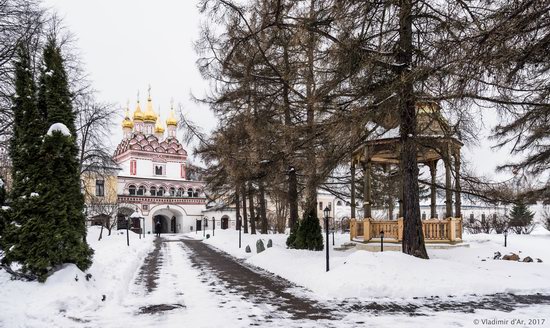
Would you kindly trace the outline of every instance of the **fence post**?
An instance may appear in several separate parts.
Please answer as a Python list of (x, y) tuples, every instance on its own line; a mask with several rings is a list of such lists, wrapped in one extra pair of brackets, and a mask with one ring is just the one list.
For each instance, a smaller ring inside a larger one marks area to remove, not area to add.
[(367, 218), (365, 218), (363, 222), (364, 226), (364, 241), (367, 241), (371, 239), (370, 236), (370, 223), (371, 219)]
[(350, 222), (350, 241), (354, 241), (353, 240), (356, 236), (356, 219), (351, 219)]
[(450, 228), (449, 234), (449, 238), (451, 242), (456, 240), (456, 225), (457, 221), (456, 218), (450, 218), (449, 221), (449, 230)]

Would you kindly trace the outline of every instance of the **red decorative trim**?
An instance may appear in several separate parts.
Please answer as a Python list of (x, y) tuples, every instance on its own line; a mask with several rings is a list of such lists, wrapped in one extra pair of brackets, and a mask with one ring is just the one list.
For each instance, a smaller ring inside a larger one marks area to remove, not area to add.
[(206, 199), (201, 197), (189, 197), (185, 198), (167, 197), (138, 196), (122, 195), (118, 195), (118, 203), (143, 204), (164, 204), (187, 205), (202, 205), (206, 204)]
[(136, 175), (137, 169), (137, 164), (136, 160), (131, 160), (130, 165), (130, 174), (132, 175)]

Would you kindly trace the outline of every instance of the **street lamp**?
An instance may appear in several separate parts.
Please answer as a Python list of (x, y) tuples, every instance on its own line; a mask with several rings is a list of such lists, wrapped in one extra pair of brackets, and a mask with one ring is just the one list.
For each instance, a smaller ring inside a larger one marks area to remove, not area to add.
[(330, 213), (330, 208), (329, 210), (328, 205), (324, 210), (324, 215), (326, 239), (326, 270), (328, 273), (329, 269), (329, 232), (328, 221)]
[(239, 250), (241, 247), (241, 230), (242, 228), (241, 217), (240, 214), (237, 218), (237, 222), (239, 234)]

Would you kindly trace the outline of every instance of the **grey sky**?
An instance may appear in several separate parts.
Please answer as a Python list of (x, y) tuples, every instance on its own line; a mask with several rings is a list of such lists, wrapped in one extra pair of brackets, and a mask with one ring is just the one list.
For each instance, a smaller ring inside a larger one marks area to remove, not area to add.
[[(65, 23), (78, 39), (77, 44), (81, 51), (81, 55), (94, 86), (99, 92), (100, 100), (112, 102), (124, 107), (128, 99), (134, 109), (137, 90), (141, 91), (141, 100), (145, 101), (148, 84), (152, 86), (152, 97), (156, 111), (160, 105), (163, 118), (167, 115), (171, 98), (184, 106), (186, 115), (208, 131), (215, 127), (217, 121), (207, 107), (196, 104), (190, 98), (190, 94), (203, 95), (209, 86), (200, 76), (195, 63), (197, 57), (193, 47), (193, 41), (197, 39), (201, 18), (197, 8), (197, 0), (163, 1), (128, 0), (102, 0), (86, 1), (64, 0), (45, 0), (46, 5), (52, 7), (63, 17)], [(496, 176), (493, 172), (496, 165), (504, 163), (510, 156), (504, 151), (495, 152), (490, 149), (490, 143), (485, 138), (491, 132), (480, 127), (480, 146), (468, 146), (463, 152), (464, 158), (481, 174)], [(495, 113), (486, 113), (480, 121), (485, 121), (487, 126), (492, 126), (496, 120)], [(113, 134), (113, 144), (117, 144), (121, 138), (120, 125), (117, 121), (117, 127)]]

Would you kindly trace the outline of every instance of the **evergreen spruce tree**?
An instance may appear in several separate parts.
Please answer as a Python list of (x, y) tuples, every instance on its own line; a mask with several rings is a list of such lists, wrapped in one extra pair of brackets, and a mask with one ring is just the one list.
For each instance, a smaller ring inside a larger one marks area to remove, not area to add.
[[(304, 219), (300, 222), (295, 234), (294, 240), (292, 244), (288, 245), (288, 239), (287, 241), (287, 245), (291, 248), (313, 250), (318, 251), (323, 250), (323, 240), (321, 228), (320, 223), (314, 212), (304, 213)], [(289, 238), (289, 240), (292, 236), (292, 232)]]
[(76, 116), (73, 110), (67, 74), (64, 68), (63, 60), (60, 49), (57, 44), (55, 39), (49, 38), (46, 44), (43, 53), (43, 65), (39, 83), (38, 106), (45, 118), (47, 123), (46, 126), (50, 126), (55, 123), (62, 123), (69, 128), (72, 135), (76, 137), (76, 131), (75, 122)]
[(527, 208), (526, 204), (520, 203), (514, 205), (508, 216), (510, 228), (514, 230), (517, 234), (529, 234), (533, 230), (534, 226), (533, 218), (535, 214)]
[(13, 134), (10, 145), (10, 156), (12, 160), (12, 175), (13, 181), (11, 193), (11, 199), (17, 199), (24, 195), (28, 196), (32, 191), (32, 187), (38, 182), (33, 180), (33, 173), (37, 170), (40, 163), (36, 158), (42, 144), (42, 137), (45, 132), (44, 117), (39, 113), (36, 102), (36, 89), (30, 57), (28, 49), (23, 43), (18, 48), (18, 58), (15, 64), (15, 94), (13, 98), (13, 111), (14, 115)]
[(44, 281), (55, 268), (64, 263), (74, 263), (83, 271), (90, 266), (93, 252), (86, 243), (86, 235), (85, 218), (83, 212), (84, 200), (80, 190), (79, 163), (77, 159), (78, 149), (76, 145), (75, 122), (67, 79), (60, 50), (57, 46), (55, 40), (49, 40), (44, 50), (43, 58), (44, 62), (40, 82), (38, 101), (38, 108), (48, 123), (62, 123), (45, 135), (39, 151), (35, 155), (34, 161), (41, 164), (28, 174), (34, 190), (28, 195), (22, 195), (14, 204), (13, 215), (16, 223), (6, 228), (10, 243), (3, 249), (9, 249), (3, 261), (8, 264), (16, 260), (22, 264), (22, 271)]
[(1, 232), (0, 246), (4, 249), (5, 255), (2, 261), (8, 264), (13, 261), (24, 262), (25, 252), (20, 247), (20, 230), (23, 224), (29, 220), (30, 216), (38, 214), (30, 202), (30, 195), (37, 184), (41, 162), (37, 157), (42, 144), (42, 137), (44, 133), (44, 121), (37, 108), (36, 101), (36, 89), (30, 57), (30, 53), (23, 42), (18, 46), (16, 61), (14, 65), (15, 70), (14, 79), (15, 93), (12, 100), (13, 105), (12, 109), (14, 114), (13, 135), (10, 141), (10, 156), (12, 160), (12, 172), (13, 184), (10, 192), (11, 210), (3, 212), (4, 226)]

